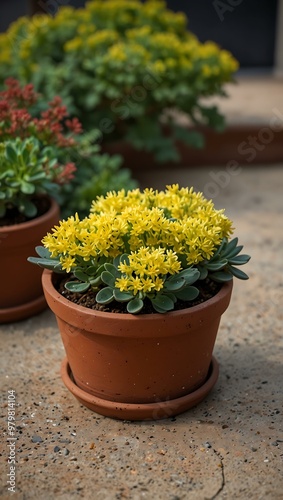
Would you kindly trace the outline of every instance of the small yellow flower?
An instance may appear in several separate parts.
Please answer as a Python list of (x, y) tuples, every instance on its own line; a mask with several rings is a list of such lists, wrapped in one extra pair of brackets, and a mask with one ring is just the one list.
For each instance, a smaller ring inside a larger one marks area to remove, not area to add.
[(62, 267), (63, 270), (66, 270), (67, 273), (70, 273), (75, 263), (75, 258), (69, 257), (61, 257), (60, 260)]

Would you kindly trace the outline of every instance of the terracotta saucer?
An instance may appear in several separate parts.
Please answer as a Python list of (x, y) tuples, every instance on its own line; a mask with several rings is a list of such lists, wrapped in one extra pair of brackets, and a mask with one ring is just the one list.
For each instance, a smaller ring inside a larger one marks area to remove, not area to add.
[(0, 309), (0, 324), (5, 323), (9, 323), (23, 320), (38, 314), (48, 307), (44, 295), (43, 295), (27, 303), (12, 307)]
[(69, 364), (67, 358), (64, 359), (61, 366), (61, 375), (65, 385), (73, 395), (77, 398), (80, 403), (95, 412), (108, 417), (125, 420), (155, 420), (169, 418), (186, 411), (200, 403), (209, 393), (217, 381), (219, 373), (219, 366), (217, 361), (213, 356), (206, 382), (199, 388), (195, 391), (189, 394), (176, 399), (157, 402), (155, 403), (146, 403), (138, 404), (115, 402), (96, 397), (79, 388), (74, 382)]

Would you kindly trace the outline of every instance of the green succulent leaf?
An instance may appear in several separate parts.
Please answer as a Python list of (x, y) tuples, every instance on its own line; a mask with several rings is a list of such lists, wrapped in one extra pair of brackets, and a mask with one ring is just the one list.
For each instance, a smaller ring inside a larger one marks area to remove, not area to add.
[(181, 277), (184, 277), (186, 281), (186, 285), (188, 285), (192, 284), (199, 279), (200, 273), (198, 269), (194, 268), (188, 268), (190, 269), (185, 269), (177, 274)]
[(228, 253), (225, 252), (225, 255), (222, 254), (222, 257), (224, 257), (228, 260), (230, 260), (230, 258), (233, 258), (241, 252), (243, 248), (243, 245), (240, 245), (236, 247)]
[(244, 280), (250, 279), (249, 278), (249, 276), (241, 270), (236, 268), (237, 267), (231, 266), (229, 264), (229, 270), (233, 275), (239, 279)]
[(175, 293), (166, 292), (166, 293), (164, 292), (163, 294), (170, 298), (175, 304), (177, 302), (177, 298), (175, 294)]
[(142, 299), (138, 298), (133, 298), (135, 299), (130, 300), (127, 305), (127, 312), (132, 314), (136, 314), (140, 312), (142, 309), (144, 304)]
[(217, 250), (214, 254), (212, 258), (211, 257), (210, 262), (217, 258), (221, 253), (223, 248), (224, 248), (227, 243), (227, 238), (223, 238), (221, 243)]
[(210, 278), (215, 281), (220, 282), (225, 282), (230, 281), (233, 279), (233, 275), (230, 273), (223, 271), (217, 271), (219, 272), (212, 273), (210, 274)]
[(110, 273), (116, 279), (121, 276), (121, 273), (114, 264), (109, 263), (105, 263), (104, 266), (105, 270)]
[(74, 282), (70, 281), (65, 284), (65, 288), (71, 292), (77, 293), (81, 293), (86, 291), (89, 289), (90, 285), (89, 283), (82, 283)]
[(200, 265), (199, 264), (198, 269), (200, 273), (199, 280), (204, 280), (208, 275), (208, 269), (202, 265)]
[(186, 281), (184, 277), (179, 277), (179, 275), (176, 275), (172, 277), (165, 281), (164, 286), (165, 289), (169, 291), (176, 292), (174, 291), (180, 290), (186, 285)]
[(215, 272), (213, 271), (218, 271), (224, 268), (228, 263), (227, 259), (213, 262), (209, 262), (206, 264), (206, 268), (210, 271)]
[(35, 192), (35, 188), (34, 184), (32, 184), (28, 182), (23, 181), (21, 184), (21, 191), (25, 194), (29, 194), (29, 195), (34, 193)]
[(102, 283), (101, 277), (100, 275), (94, 278), (90, 279), (89, 278), (89, 282), (92, 287), (95, 288)]
[(112, 288), (108, 287), (105, 287), (98, 292), (96, 296), (96, 302), (100, 304), (106, 304), (111, 302), (114, 298), (113, 292)]
[(42, 258), (49, 259), (51, 255), (50, 251), (46, 248), (42, 246), (36, 246), (35, 249), (36, 253)]
[(27, 258), (27, 260), (32, 263), (36, 264), (43, 268), (54, 271), (59, 269), (60, 271), (61, 267), (61, 266), (58, 260), (56, 260), (45, 258), (31, 257), (33, 256)]
[(107, 271), (103, 271), (101, 275), (101, 278), (104, 283), (110, 287), (113, 288), (115, 287), (115, 282), (116, 280), (114, 275)]
[(177, 298), (184, 301), (191, 301), (198, 297), (199, 293), (199, 291), (196, 287), (190, 286), (188, 286), (176, 293)]
[(9, 144), (7, 144), (6, 149), (6, 156), (9, 162), (14, 163), (14, 164), (18, 163), (18, 156), (16, 151), (13, 146), (12, 146)]
[(243, 255), (239, 255), (233, 258), (230, 258), (229, 260), (229, 264), (232, 265), (243, 265), (247, 263), (250, 259), (251, 258), (250, 256), (246, 254), (241, 254)]
[(37, 209), (36, 205), (29, 200), (27, 199), (22, 199), (19, 206), (19, 210), (20, 212), (25, 214), (27, 217), (31, 218), (35, 217), (37, 213)]
[(88, 282), (89, 280), (89, 276), (80, 268), (75, 268), (73, 272), (74, 276), (79, 280), (84, 282)]
[(157, 308), (166, 312), (171, 310), (174, 309), (174, 303), (167, 295), (163, 294), (157, 294), (156, 297), (151, 299), (151, 302), (154, 308), (157, 310), (156, 308)]
[(123, 292), (118, 289), (119, 288), (114, 288), (113, 293), (115, 300), (117, 300), (119, 302), (126, 302), (130, 300), (134, 297), (132, 293), (128, 292)]

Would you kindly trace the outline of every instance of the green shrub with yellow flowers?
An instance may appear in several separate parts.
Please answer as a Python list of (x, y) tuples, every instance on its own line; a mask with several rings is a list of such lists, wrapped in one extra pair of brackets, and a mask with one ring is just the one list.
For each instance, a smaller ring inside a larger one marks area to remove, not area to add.
[[(179, 111), (187, 115), (193, 125), (206, 125), (217, 130), (224, 129), (224, 120), (216, 106), (209, 105), (205, 99), (217, 95), (225, 95), (224, 85), (231, 80), (239, 65), (230, 53), (221, 49), (213, 42), (201, 43), (187, 28), (187, 17), (182, 13), (175, 13), (167, 9), (165, 1), (149, 0), (143, 3), (138, 0), (90, 0), (84, 8), (61, 7), (54, 17), (48, 14), (38, 15), (31, 18), (24, 17), (12, 24), (6, 33), (0, 35), (0, 74), (3, 81), (9, 76), (18, 77), (22, 83), (32, 82), (36, 89), (49, 99), (59, 94), (70, 111), (81, 120), (85, 130), (100, 129), (99, 141), (125, 140), (138, 149), (144, 149), (153, 153), (158, 161), (173, 161), (179, 159), (174, 140), (178, 139), (194, 147), (203, 147), (202, 135), (196, 131), (183, 128), (176, 122), (175, 113)], [(163, 133), (166, 125), (170, 127), (170, 134)]]

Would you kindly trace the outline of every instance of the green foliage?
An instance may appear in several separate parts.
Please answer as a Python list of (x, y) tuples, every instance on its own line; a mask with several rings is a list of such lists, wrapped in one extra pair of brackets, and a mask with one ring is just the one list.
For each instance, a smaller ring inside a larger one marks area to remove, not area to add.
[(222, 242), (218, 249), (210, 260), (206, 260), (197, 265), (202, 279), (208, 276), (211, 279), (217, 282), (221, 282), (230, 281), (234, 276), (239, 279), (246, 280), (248, 279), (248, 275), (234, 266), (244, 265), (250, 260), (250, 256), (245, 254), (239, 255), (243, 248), (243, 245), (238, 246), (238, 238), (235, 238), (228, 242), (227, 238), (223, 238)]
[(95, 130), (91, 132), (82, 134), (77, 140), (77, 144), (63, 153), (64, 157), (75, 164), (77, 169), (74, 179), (68, 184), (62, 185), (60, 202), (62, 207), (62, 218), (68, 217), (71, 214), (78, 212), (81, 217), (88, 215), (91, 202), (99, 196), (105, 195), (107, 192), (124, 188), (128, 190), (137, 187), (137, 182), (133, 179), (129, 170), (121, 166), (122, 162), (122, 158), (118, 155), (111, 156), (106, 153), (101, 153), (100, 147), (96, 142), (98, 131)]
[[(108, 263), (100, 264), (88, 263), (77, 268), (73, 271), (74, 281), (70, 281), (65, 284), (66, 289), (72, 292), (81, 293), (87, 291), (90, 287), (97, 292), (96, 299), (97, 303), (102, 304), (107, 304), (114, 301), (127, 303), (127, 312), (133, 314), (137, 314), (143, 309), (145, 300), (148, 299), (156, 311), (160, 313), (165, 313), (174, 309), (174, 305), (178, 299), (185, 301), (190, 301), (195, 299), (199, 295), (199, 290), (191, 285), (199, 279), (200, 274), (198, 270), (194, 268), (188, 268), (172, 276), (169, 275), (165, 280), (164, 290), (157, 292), (139, 292), (138, 295), (128, 292), (122, 292), (115, 285), (117, 278), (121, 278), (125, 276), (119, 269), (119, 264), (129, 257), (126, 253), (114, 259), (113, 264)], [(29, 257), (28, 261), (55, 272), (62, 272), (59, 259), (51, 258), (49, 252), (43, 247), (36, 247), (36, 251), (40, 257)]]
[[(223, 86), (230, 81), (238, 66), (236, 60), (227, 52), (211, 42), (202, 44), (187, 28), (187, 20), (184, 14), (171, 12), (163, 1), (109, 0), (92, 0), (83, 8), (62, 7), (54, 17), (47, 14), (33, 18), (23, 17), (12, 25), (5, 34), (0, 35), (0, 73), (3, 80), (8, 76), (15, 76), (23, 82), (32, 82), (48, 101), (56, 94), (61, 95), (71, 114), (78, 116), (86, 130), (99, 128), (104, 140), (118, 140), (122, 138), (132, 142), (137, 149), (146, 149), (152, 152), (160, 162), (179, 159), (173, 140), (177, 136), (190, 145), (200, 147), (202, 143), (197, 135), (181, 133), (174, 121), (169, 118), (167, 111), (178, 110), (187, 114), (193, 124), (202, 124), (221, 130), (225, 122), (216, 107), (208, 104), (205, 99), (215, 95), (224, 96)], [(172, 137), (165, 136), (160, 124), (161, 119), (172, 127)]]
[(7, 141), (0, 143), (0, 217), (4, 217), (7, 210), (16, 207), (19, 212), (30, 218), (35, 217), (37, 213), (37, 208), (33, 201), (35, 196), (41, 194), (49, 194), (55, 197), (59, 189), (58, 185), (53, 182), (54, 172), (58, 164), (58, 160), (54, 155), (54, 149), (50, 147), (41, 148), (38, 140), (34, 138), (30, 138), (23, 140), (18, 138), (13, 140)]

